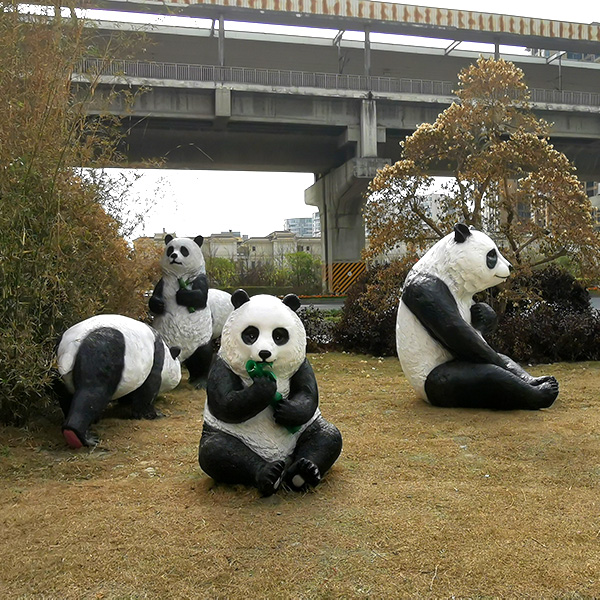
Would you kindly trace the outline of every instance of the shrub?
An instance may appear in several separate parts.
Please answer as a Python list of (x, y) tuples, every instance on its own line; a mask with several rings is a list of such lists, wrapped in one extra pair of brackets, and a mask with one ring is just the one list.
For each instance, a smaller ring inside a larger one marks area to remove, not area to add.
[(303, 323), (306, 331), (307, 341), (307, 352), (322, 352), (334, 348), (334, 333), (338, 319), (338, 314), (340, 311), (334, 310), (326, 311), (310, 306), (304, 306), (298, 311), (298, 315)]
[(591, 308), (588, 290), (572, 275), (556, 265), (548, 265), (529, 274), (523, 274), (513, 279), (510, 295), (504, 312), (500, 317), (497, 329), (488, 341), (499, 351), (520, 362), (535, 363), (540, 362), (600, 360), (600, 314)]
[[(487, 340), (492, 347), (520, 362), (531, 363), (565, 361), (600, 360), (600, 312), (591, 309), (588, 291), (568, 272), (555, 265), (515, 277), (508, 292), (493, 288), (479, 298), (492, 304), (499, 314), (498, 328)], [(371, 269), (365, 278), (350, 288), (340, 322), (334, 331), (334, 340), (343, 350), (378, 355), (395, 355), (395, 321), (401, 287), (411, 265), (409, 260)]]
[(396, 261), (386, 265), (374, 267), (368, 270), (366, 275), (349, 289), (346, 301), (342, 313), (342, 317), (334, 332), (334, 340), (343, 350), (372, 354), (377, 356), (392, 355), (396, 354), (395, 332), (397, 311), (402, 284), (412, 264), (412, 259)]
[(80, 55), (78, 43), (83, 24), (74, 20), (24, 21), (16, 11), (0, 11), (0, 111), (4, 116), (0, 121), (0, 275), (3, 299), (0, 316), (0, 421), (21, 423), (48, 404), (47, 385), (51, 380), (53, 353), (57, 337), (75, 322), (99, 312), (119, 312), (133, 316), (144, 315), (142, 291), (130, 249), (120, 233), (120, 224), (102, 208), (108, 189), (101, 179), (94, 181), (81, 177), (72, 165), (92, 164), (95, 157), (105, 159), (115, 147), (109, 137), (95, 138), (92, 129), (100, 130), (100, 120), (92, 126), (85, 120), (82, 104), (73, 101), (70, 86), (71, 67)]

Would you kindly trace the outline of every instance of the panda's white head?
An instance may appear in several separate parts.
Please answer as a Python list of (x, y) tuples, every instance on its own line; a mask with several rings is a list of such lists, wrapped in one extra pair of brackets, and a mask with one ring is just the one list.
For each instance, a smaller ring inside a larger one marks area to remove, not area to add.
[(165, 251), (161, 259), (160, 264), (163, 274), (169, 274), (178, 278), (183, 277), (197, 276), (206, 272), (205, 261), (201, 248), (204, 238), (200, 235), (193, 239), (184, 237), (176, 238), (168, 234), (165, 238)]
[(506, 280), (510, 274), (512, 267), (510, 263), (502, 256), (493, 240), (484, 233), (468, 227), (464, 224), (457, 224), (452, 232), (437, 243), (423, 256), (413, 269), (417, 272), (428, 272), (437, 276), (445, 282), (456, 295), (472, 295), (499, 284)]
[(219, 354), (236, 374), (243, 378), (247, 377), (246, 364), (248, 360), (272, 363), (272, 370), (278, 378), (289, 379), (298, 369), (305, 359), (306, 353), (306, 335), (304, 327), (296, 312), (301, 305), (297, 296), (290, 294), (282, 300), (270, 295), (259, 295), (249, 298), (245, 290), (237, 290), (232, 296), (231, 301), (235, 308), (225, 323), (222, 334)]

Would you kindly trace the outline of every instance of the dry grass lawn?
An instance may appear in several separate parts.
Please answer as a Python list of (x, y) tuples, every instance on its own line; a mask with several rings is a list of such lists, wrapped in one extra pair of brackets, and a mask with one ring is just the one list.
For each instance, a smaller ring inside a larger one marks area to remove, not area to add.
[(0, 598), (76, 600), (119, 599), (270, 598), (600, 598), (600, 363), (555, 364), (531, 371), (556, 375), (562, 390), (553, 408), (537, 412), (498, 412), (432, 408), (414, 398), (396, 360), (332, 353), (309, 356), (319, 380), (322, 412), (344, 433), (344, 453), (320, 486), (305, 495), (282, 490), (271, 498), (260, 498), (254, 490), (218, 485), (201, 472), (196, 461), (205, 395), (185, 384), (158, 402), (168, 417), (151, 423), (107, 418), (96, 425), (103, 442), (94, 450), (70, 451), (61, 438), (58, 418), (42, 420), (30, 429), (0, 428), (0, 501), (2, 506), (0, 536)]

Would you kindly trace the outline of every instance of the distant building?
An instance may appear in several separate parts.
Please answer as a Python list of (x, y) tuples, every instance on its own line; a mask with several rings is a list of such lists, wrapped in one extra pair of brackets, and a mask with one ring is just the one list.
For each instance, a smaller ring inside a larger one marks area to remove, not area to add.
[[(600, 54), (591, 53), (569, 52), (561, 52), (561, 58), (568, 60), (572, 60), (588, 62), (600, 62)], [(555, 55), (556, 51), (545, 50), (539, 49), (530, 49), (531, 55), (545, 58), (549, 58)]]
[(310, 253), (317, 257), (321, 258), (321, 244), (320, 239), (309, 236), (299, 236), (290, 231), (275, 231), (264, 237), (249, 237), (238, 246), (238, 261), (247, 269), (252, 269), (261, 264), (273, 264), (278, 267), (283, 266), (285, 255), (301, 251)]
[[(202, 248), (205, 259), (212, 258), (225, 258), (240, 266), (246, 270), (254, 268), (260, 264), (274, 264), (278, 267), (283, 266), (285, 255), (299, 252), (307, 252), (318, 258), (322, 258), (320, 238), (311, 236), (300, 236), (290, 231), (275, 231), (264, 237), (249, 237), (233, 231), (227, 231), (205, 237)], [(146, 238), (138, 238), (135, 243), (149, 243), (155, 245), (163, 245), (166, 233), (162, 232)], [(177, 235), (172, 233), (173, 237)]]
[(313, 232), (313, 217), (307, 217), (305, 218), (293, 218), (284, 220), (284, 230), (294, 233), (299, 236), (304, 237), (311, 237)]
[(321, 226), (320, 213), (318, 212), (314, 212), (312, 218), (312, 237), (316, 238), (321, 237)]
[(240, 244), (244, 241), (239, 232), (235, 232), (231, 231), (211, 235), (205, 238), (202, 247), (205, 258), (225, 258), (233, 262), (237, 262), (238, 258)]

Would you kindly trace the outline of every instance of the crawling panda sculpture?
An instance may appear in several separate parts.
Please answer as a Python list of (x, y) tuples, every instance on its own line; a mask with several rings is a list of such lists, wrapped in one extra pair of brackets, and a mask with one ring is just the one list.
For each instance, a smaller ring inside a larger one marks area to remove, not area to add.
[(162, 277), (157, 284), (149, 301), (149, 307), (154, 316), (153, 325), (163, 336), (168, 345), (181, 347), (181, 359), (189, 372), (190, 382), (200, 387), (204, 387), (213, 355), (213, 340), (220, 336), (224, 322), (232, 310), (231, 295), (223, 291), (209, 288), (204, 257), (202, 252), (203, 236), (193, 238), (175, 238), (168, 234), (165, 238), (166, 247), (160, 262), (162, 273)]
[(235, 309), (224, 326), (219, 352), (209, 373), (203, 429), (199, 450), (199, 463), (202, 469), (215, 480), (227, 483), (254, 486), (265, 496), (273, 494), (283, 482), (295, 490), (317, 485), (339, 456), (342, 446), (342, 437), (337, 428), (322, 417), (318, 404), (318, 389), (313, 371), (306, 357), (306, 336), (304, 327), (296, 312), (301, 304), (296, 295), (288, 295), (283, 300), (267, 295), (259, 295), (249, 298), (245, 290), (238, 290), (231, 296)]
[(181, 368), (178, 360), (179, 348), (169, 349), (159, 334), (146, 324), (124, 316), (108, 314), (92, 317), (69, 328), (62, 336), (57, 348), (57, 366), (66, 390), (60, 400), (65, 419), (62, 428), (63, 434), (70, 447), (77, 448), (96, 444), (98, 440), (89, 432), (89, 426), (100, 418), (101, 414), (111, 401), (116, 399), (130, 404), (133, 418), (153, 419), (161, 415), (152, 405), (158, 394), (172, 389), (178, 385), (181, 377)]
[(553, 376), (533, 377), (509, 358), (494, 351), (485, 341), (483, 335), (495, 327), (496, 316), (492, 308), (486, 304), (473, 302), (474, 294), (501, 283), (509, 277), (512, 266), (500, 253), (495, 243), (486, 234), (457, 223), (453, 232), (439, 241), (413, 266), (406, 279), (398, 309), (396, 335), (397, 350), (403, 371), (419, 397), (436, 406), (455, 407), (474, 407), (496, 409), (539, 409), (551, 406), (558, 394), (558, 383)]

